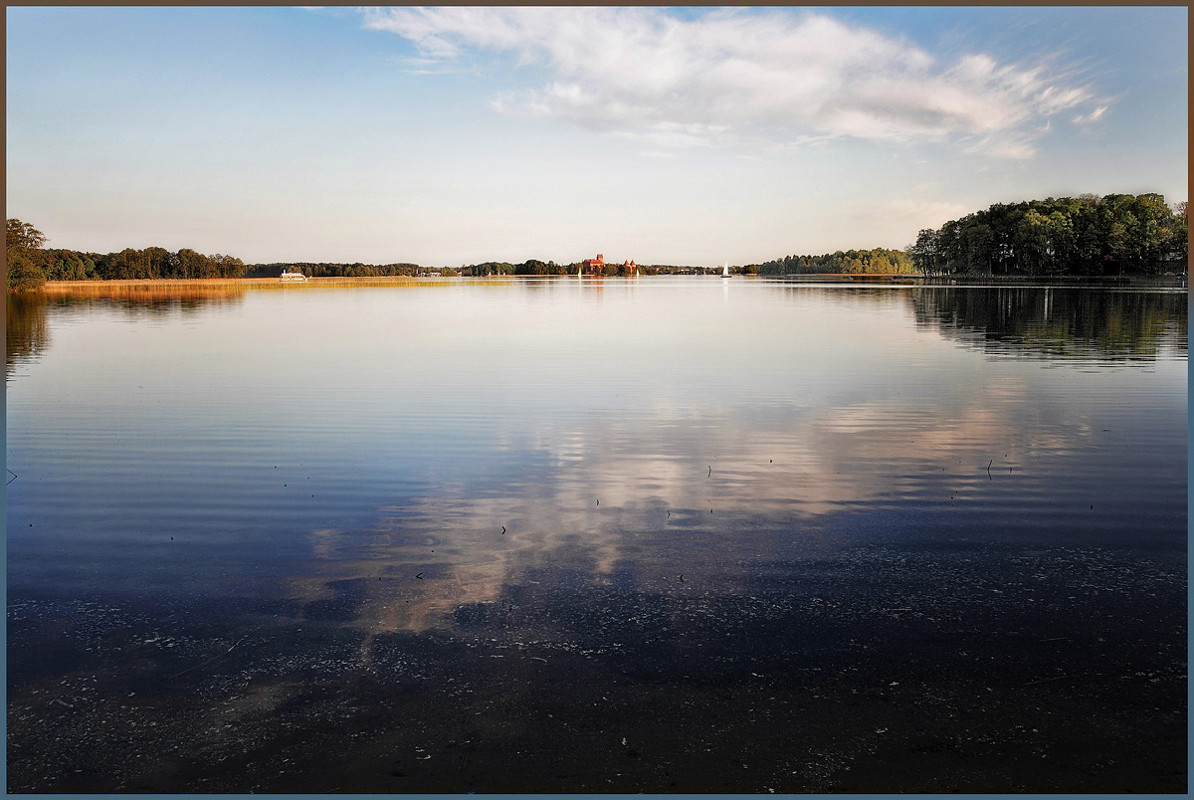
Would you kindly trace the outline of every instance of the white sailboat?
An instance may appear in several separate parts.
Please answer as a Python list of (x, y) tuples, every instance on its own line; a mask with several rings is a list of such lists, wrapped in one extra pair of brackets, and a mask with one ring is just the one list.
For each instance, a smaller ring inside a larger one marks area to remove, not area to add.
[(721, 276), (723, 278), (730, 278), (731, 276), (728, 265), (728, 260), (723, 267), (723, 270)]

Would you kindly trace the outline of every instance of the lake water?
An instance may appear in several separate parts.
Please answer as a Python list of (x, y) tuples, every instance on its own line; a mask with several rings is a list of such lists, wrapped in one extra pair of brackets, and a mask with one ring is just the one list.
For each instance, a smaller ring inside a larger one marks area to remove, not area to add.
[(1184, 290), (816, 285), (745, 279), (465, 280), (386, 286), (9, 299), (7, 370), (8, 783), (10, 791), (804, 792), (815, 791), (1186, 791), (1188, 294)]

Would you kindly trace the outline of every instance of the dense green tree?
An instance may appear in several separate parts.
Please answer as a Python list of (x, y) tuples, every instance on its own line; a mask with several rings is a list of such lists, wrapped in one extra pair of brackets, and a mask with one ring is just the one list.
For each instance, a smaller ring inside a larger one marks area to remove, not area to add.
[(1188, 261), (1188, 234), (1176, 208), (1170, 210), (1161, 194), (1128, 195), (1117, 194), (1101, 197), (1089, 195), (993, 205), (987, 209), (945, 223), (939, 230), (922, 230), (909, 252), (918, 270), (929, 273), (1049, 275), (1081, 275), (1156, 274), (1167, 271), (1185, 271)]
[[(1053, 272), (1053, 256), (1048, 227), (1048, 220), (1035, 210), (1030, 209), (1020, 220), (1013, 233), (1014, 248), (1017, 253), (1021, 271), (1031, 275), (1049, 274)], [(963, 271), (967, 271), (968, 264), (963, 263)]]
[(925, 274), (935, 273), (938, 269), (938, 231), (931, 229), (923, 229), (918, 232), (917, 240), (913, 243), (907, 246), (906, 250), (916, 270)]
[(224, 278), (230, 278), (243, 277), (245, 270), (245, 266), (241, 260), (235, 257), (218, 254), (211, 258), (219, 277)]
[(553, 262), (545, 262), (535, 259), (531, 259), (520, 264), (515, 267), (514, 274), (525, 275), (553, 275), (564, 274), (563, 269)]
[(1175, 204), (1173, 209), (1174, 213), (1171, 225), (1170, 238), (1172, 243), (1171, 252), (1173, 262), (1170, 266), (1184, 271), (1188, 270), (1188, 205), (1186, 201)]
[(68, 250), (53, 249), (44, 251), (45, 275), (48, 281), (66, 281), (93, 280), (98, 278), (95, 261), (88, 255)]
[(31, 224), (22, 222), (18, 219), (8, 218), (6, 222), (6, 249), (11, 250), (15, 248), (26, 250), (35, 250), (40, 249), (44, 246), (46, 239), (45, 235), (38, 230)]
[(41, 287), (46, 281), (45, 273), (39, 262), (41, 258), (40, 252), (46, 240), (46, 236), (31, 225), (10, 217), (6, 222), (6, 282), (8, 290), (21, 292), (34, 291)]
[(971, 271), (990, 274), (994, 271), (996, 248), (996, 241), (994, 232), (990, 226), (979, 221), (962, 229), (959, 244), (962, 258)]
[(18, 292), (35, 291), (45, 283), (46, 279), (43, 271), (24, 250), (16, 249), (7, 252), (7, 284), (8, 290)]

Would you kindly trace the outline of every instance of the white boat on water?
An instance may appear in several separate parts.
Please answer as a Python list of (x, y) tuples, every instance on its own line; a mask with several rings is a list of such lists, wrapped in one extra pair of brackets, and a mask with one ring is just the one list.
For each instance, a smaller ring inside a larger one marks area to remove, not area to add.
[(728, 265), (728, 261), (723, 265), (723, 270), (721, 276), (723, 278), (730, 278), (731, 276)]
[(301, 272), (295, 272), (285, 271), (280, 275), (280, 280), (284, 282), (289, 282), (293, 281), (298, 282), (305, 282), (308, 278)]

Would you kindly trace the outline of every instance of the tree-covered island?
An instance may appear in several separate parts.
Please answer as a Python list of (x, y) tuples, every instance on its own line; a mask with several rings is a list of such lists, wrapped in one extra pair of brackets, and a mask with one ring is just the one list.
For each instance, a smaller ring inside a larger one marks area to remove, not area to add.
[(1161, 194), (1114, 194), (1101, 196), (1087, 195), (995, 205), (944, 224), (940, 229), (923, 229), (907, 251), (917, 271), (926, 275), (958, 274), (971, 275), (1072, 276), (1098, 277), (1130, 274), (1143, 275), (1183, 274), (1188, 271), (1188, 228), (1187, 201), (1169, 207)]
[(820, 255), (793, 255), (759, 264), (746, 266), (743, 271), (751, 274), (768, 275), (829, 274), (915, 274), (917, 270), (906, 252), (877, 248), (870, 250), (852, 250)]
[[(1107, 276), (1186, 274), (1188, 270), (1188, 214), (1185, 200), (1170, 207), (1161, 194), (1084, 195), (995, 205), (932, 229), (924, 229), (905, 251), (879, 248), (818, 255), (793, 255), (733, 269), (739, 274), (778, 275), (821, 274), (858, 275), (862, 274), (1050, 277), (1054, 276), (1103, 277)], [(720, 271), (703, 267), (580, 262), (567, 264), (531, 259), (517, 264), (493, 261), (458, 267), (425, 268), (409, 262), (380, 265), (295, 262), (245, 265), (240, 258), (218, 254), (209, 256), (186, 248), (175, 251), (154, 247), (101, 254), (46, 247), (46, 236), (30, 224), (10, 217), (6, 225), (7, 288), (11, 291), (33, 291), (48, 281), (157, 280), (276, 278), (286, 271), (298, 271), (309, 277), (360, 278), (381, 277), (527, 275), (623, 275), (706, 274)]]

